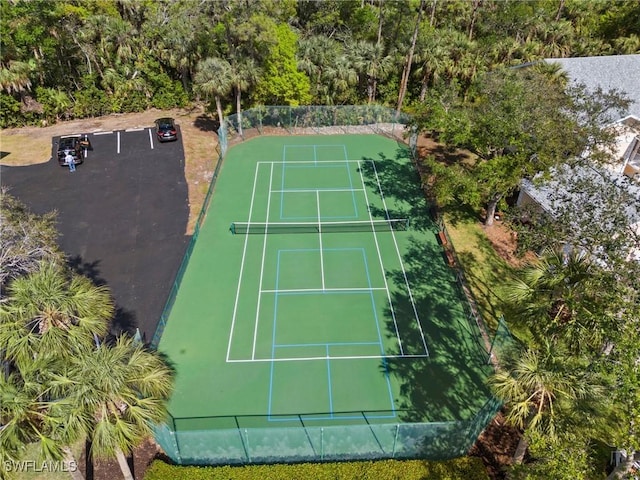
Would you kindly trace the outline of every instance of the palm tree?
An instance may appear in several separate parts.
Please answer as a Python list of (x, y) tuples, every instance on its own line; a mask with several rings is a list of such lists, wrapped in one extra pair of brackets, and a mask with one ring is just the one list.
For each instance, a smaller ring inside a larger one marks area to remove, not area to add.
[(419, 97), (420, 103), (425, 100), (429, 85), (435, 84), (441, 77), (444, 71), (444, 61), (449, 55), (445, 42), (445, 37), (433, 34), (428, 36), (424, 44), (420, 46), (416, 55), (416, 59), (420, 65), (415, 71), (421, 76), (421, 88)]
[(231, 62), (231, 80), (235, 97), (238, 132), (241, 136), (243, 135), (242, 124), (242, 92), (256, 83), (260, 75), (260, 70), (252, 57), (247, 56), (238, 58)]
[(66, 272), (64, 268), (52, 263), (42, 265), (38, 271), (12, 281), (8, 286), (4, 302), (0, 304), (0, 345), (4, 345), (4, 355), (20, 368), (24, 368), (38, 357), (65, 358), (73, 357), (92, 345), (95, 338), (104, 336), (108, 329), (108, 324), (114, 313), (114, 306), (107, 288), (95, 286), (88, 278)]
[(27, 62), (17, 61), (10, 61), (7, 65), (0, 65), (0, 91), (5, 91), (8, 93), (16, 92), (22, 95), (25, 91), (30, 90), (32, 85), (30, 77), (31, 73), (36, 69), (36, 64), (34, 59)]
[(84, 426), (92, 445), (92, 453), (99, 457), (116, 457), (126, 480), (133, 480), (125, 455), (152, 433), (153, 425), (164, 420), (166, 416), (166, 404), (173, 387), (173, 372), (157, 353), (148, 351), (131, 338), (119, 337), (113, 346), (103, 345), (65, 363), (59, 373), (53, 376), (51, 383), (51, 394), (56, 398), (64, 398), (65, 402), (61, 409), (67, 424)]
[[(84, 422), (68, 422), (64, 410), (59, 407), (67, 404), (64, 399), (52, 399), (48, 387), (48, 380), (54, 361), (50, 358), (39, 358), (19, 369), (12, 369), (8, 375), (0, 375), (0, 461), (15, 461), (20, 459), (24, 446), (30, 443), (38, 443), (42, 457), (65, 461), (68, 465), (76, 462), (70, 448), (66, 447), (86, 437)], [(82, 474), (76, 470), (70, 469), (74, 480), (84, 480)]]
[(224, 59), (212, 57), (203, 60), (198, 63), (194, 80), (195, 84), (194, 89), (207, 98), (215, 98), (217, 112), (220, 124), (221, 126), (224, 121), (222, 109), (221, 97), (226, 96), (230, 93), (232, 86), (232, 74), (231, 65)]
[(357, 41), (350, 46), (349, 53), (354, 68), (366, 78), (368, 103), (375, 102), (378, 81), (386, 75), (392, 65), (393, 60), (391, 56), (385, 54), (385, 49), (382, 42), (377, 43), (373, 43), (365, 41)]
[(537, 340), (549, 338), (555, 341), (561, 341), (570, 346), (574, 352), (581, 352), (585, 350), (599, 351), (605, 343), (607, 332), (615, 327), (615, 317), (607, 312), (607, 289), (599, 284), (599, 279), (587, 255), (576, 248), (568, 252), (557, 250), (545, 250), (539, 258), (525, 267), (510, 285), (507, 300), (516, 320), (526, 325)]
[(528, 445), (526, 434), (527, 429), (553, 438), (558, 428), (576, 422), (577, 413), (584, 405), (597, 404), (596, 399), (602, 400), (604, 393), (599, 377), (595, 373), (574, 357), (569, 356), (557, 345), (546, 342), (539, 347), (530, 346), (505, 359), (500, 369), (489, 379), (489, 383), (497, 397), (506, 403), (508, 410), (506, 418), (509, 423), (525, 431), (519, 443), (512, 461), (517, 464), (522, 462)]
[(299, 68), (307, 74), (315, 88), (316, 93), (321, 91), (323, 80), (325, 77), (325, 70), (333, 65), (334, 60), (340, 55), (340, 44), (331, 38), (321, 35), (315, 35), (304, 39), (300, 39), (298, 52), (299, 58)]

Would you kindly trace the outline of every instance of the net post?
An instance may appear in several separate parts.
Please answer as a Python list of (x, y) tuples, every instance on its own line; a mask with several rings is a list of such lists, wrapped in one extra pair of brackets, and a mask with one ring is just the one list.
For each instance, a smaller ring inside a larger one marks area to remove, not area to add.
[(236, 231), (235, 224), (236, 223), (232, 222), (229, 229), (230, 229), (231, 232), (234, 236), (236, 233)]

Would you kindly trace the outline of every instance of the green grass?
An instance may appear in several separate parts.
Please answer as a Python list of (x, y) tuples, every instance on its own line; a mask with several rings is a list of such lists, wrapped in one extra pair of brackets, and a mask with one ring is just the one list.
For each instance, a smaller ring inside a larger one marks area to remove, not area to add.
[(445, 214), (445, 223), (470, 288), (477, 302), (480, 313), (489, 327), (495, 329), (498, 321), (504, 312), (504, 303), (503, 298), (506, 284), (513, 274), (513, 268), (497, 254), (491, 243), (488, 239), (476, 217), (465, 211), (459, 210), (452, 213)]
[[(53, 471), (51, 470), (62, 469), (62, 462), (47, 461), (43, 463), (43, 460), (39, 458), (38, 449), (38, 445), (34, 443), (27, 445), (21, 461), (30, 463), (22, 463), (23, 467), (27, 467), (27, 471), (13, 472), (7, 476), (7, 480), (67, 480), (71, 478), (71, 473), (62, 471)], [(77, 443), (71, 448), (77, 462), (79, 462), (84, 446), (84, 442), (82, 441)]]

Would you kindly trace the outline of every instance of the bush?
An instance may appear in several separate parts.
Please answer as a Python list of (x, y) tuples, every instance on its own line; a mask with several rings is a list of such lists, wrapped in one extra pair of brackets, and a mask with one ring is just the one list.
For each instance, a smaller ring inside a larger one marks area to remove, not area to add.
[(288, 465), (266, 465), (203, 467), (187, 467), (170, 465), (159, 460), (154, 461), (146, 473), (145, 480), (303, 480), (311, 479), (322, 480), (488, 480), (488, 475), (480, 459), (472, 457), (464, 457), (448, 461), (432, 461), (412, 460), (402, 461), (392, 460), (334, 463), (307, 463)]
[(95, 117), (103, 115), (110, 112), (110, 103), (104, 91), (98, 88), (95, 84), (95, 78), (87, 75), (83, 80), (83, 88), (76, 93), (75, 100), (73, 107), (73, 114), (75, 118)]
[(10, 95), (4, 93), (0, 93), (0, 128), (6, 128), (18, 126), (24, 124), (24, 120), (21, 119), (21, 115), (20, 102)]

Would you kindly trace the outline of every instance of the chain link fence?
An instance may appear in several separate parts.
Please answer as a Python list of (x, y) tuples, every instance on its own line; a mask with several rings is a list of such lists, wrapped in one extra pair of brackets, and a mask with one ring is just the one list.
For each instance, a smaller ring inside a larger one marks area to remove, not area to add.
[[(279, 419), (265, 416), (240, 416), (193, 418), (171, 418), (168, 425), (161, 425), (156, 428), (156, 440), (171, 459), (177, 464), (198, 465), (334, 461), (359, 459), (366, 460), (394, 458), (398, 459), (417, 458), (436, 460), (455, 458), (466, 454), (480, 433), (501, 407), (501, 403), (492, 397), (472, 418), (462, 421), (418, 423), (374, 423), (376, 417), (383, 415), (392, 416), (399, 412), (358, 412), (362, 420), (348, 425), (316, 426), (302, 416), (285, 427), (266, 425)], [(352, 418), (355, 412), (343, 412)], [(205, 424), (208, 428), (192, 429)]]
[[(347, 425), (318, 426), (300, 416), (291, 425), (275, 427), (268, 416), (184, 418), (169, 417), (167, 423), (155, 426), (155, 438), (167, 455), (177, 464), (190, 465), (232, 464), (396, 458), (420, 458), (438, 460), (453, 458), (466, 454), (481, 432), (501, 408), (501, 402), (493, 397), (473, 417), (465, 420), (445, 422), (380, 423), (374, 419), (382, 412), (359, 412), (362, 421), (349, 421)], [(417, 131), (409, 126), (412, 117), (385, 107), (372, 105), (368, 106), (308, 106), (302, 107), (262, 106), (227, 117), (218, 130), (218, 162), (193, 234), (169, 295), (151, 343), (152, 348), (157, 348), (160, 341), (210, 202), (218, 175), (228, 148), (244, 140), (261, 135), (351, 134), (380, 134), (408, 145), (417, 166)], [(480, 331), (483, 345), (490, 359), (514, 343), (503, 319), (492, 341), (459, 268), (456, 278), (468, 301), (468, 315)], [(448, 248), (453, 248), (449, 238)]]

